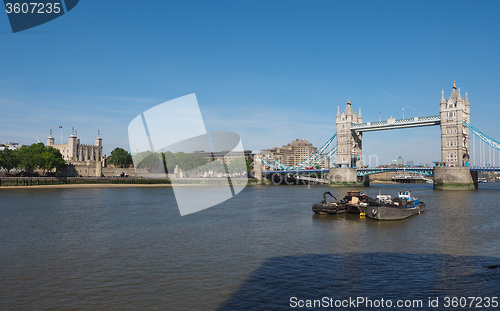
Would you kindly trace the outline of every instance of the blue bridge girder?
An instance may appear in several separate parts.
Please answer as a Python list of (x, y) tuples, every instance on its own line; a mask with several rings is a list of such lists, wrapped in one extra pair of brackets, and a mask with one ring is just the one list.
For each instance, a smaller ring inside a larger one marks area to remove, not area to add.
[[(357, 176), (363, 176), (386, 172), (391, 171), (396, 171), (412, 173), (416, 173), (428, 176), (433, 176), (434, 168), (428, 167), (406, 167), (402, 168), (401, 167), (397, 168), (357, 168)], [(318, 173), (329, 173), (329, 169), (301, 169), (299, 170), (279, 170), (263, 171), (261, 175), (278, 174), (295, 174)], [(476, 166), (474, 167), (470, 167), (471, 171), (481, 171), (492, 172), (490, 171), (500, 172), (500, 167), (491, 167), (493, 166), (483, 167)]]
[(399, 167), (400, 168), (358, 168), (357, 171), (357, 176), (363, 176), (392, 171), (399, 171), (411, 173), (417, 173), (422, 174), (428, 176), (433, 176), (433, 168), (419, 167), (407, 167), (403, 168)]
[(310, 173), (328, 173), (329, 171), (329, 169), (301, 169), (299, 170), (280, 170), (262, 171), (263, 176), (264, 175), (273, 174), (291, 174)]
[(478, 166), (473, 166), (475, 167), (470, 167), (470, 170), (473, 171), (496, 171), (500, 172), (500, 167), (486, 166), (482, 167)]

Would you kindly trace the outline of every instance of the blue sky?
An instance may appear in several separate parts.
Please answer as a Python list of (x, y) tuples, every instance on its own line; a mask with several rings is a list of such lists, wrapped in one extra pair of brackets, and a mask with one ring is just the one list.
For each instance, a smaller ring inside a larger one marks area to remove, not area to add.
[[(11, 33), (6, 12), (0, 15), (0, 142), (14, 141), (26, 144), (46, 140), (49, 129), (53, 128), (57, 143), (60, 136), (58, 126), (63, 125), (64, 137), (69, 136), (72, 126), (76, 127), (82, 143), (93, 143), (99, 128), (107, 154), (117, 146), (128, 149), (127, 126), (136, 115), (162, 102), (195, 92), (208, 130), (228, 130), (240, 133), (245, 149), (258, 150), (286, 144), (298, 137), (319, 146), (334, 134), (337, 105), (343, 109), (349, 96), (356, 112), (361, 106), (364, 121), (373, 121), (393, 117), (400, 118), (405, 107), (405, 117), (438, 115), (442, 88), (448, 98), (454, 79), (471, 101), (471, 123), (494, 138), (500, 138), (497, 120), (500, 111), (497, 88), (500, 83), (500, 22), (498, 18), (499, 1), (178, 1), (83, 0), (68, 14), (38, 27), (15, 34)], [(377, 155), (380, 163), (386, 163), (400, 155), (417, 163), (429, 163), (440, 159), (440, 135), (438, 127), (367, 133), (364, 137), (364, 155)]]

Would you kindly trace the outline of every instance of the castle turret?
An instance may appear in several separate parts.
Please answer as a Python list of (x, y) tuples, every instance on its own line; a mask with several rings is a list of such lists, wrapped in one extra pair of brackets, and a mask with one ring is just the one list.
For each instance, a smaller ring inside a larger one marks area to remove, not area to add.
[(73, 126), (72, 130), (72, 134), (69, 137), (69, 152), (68, 159), (66, 160), (73, 161), (78, 161), (77, 152), (79, 142), (77, 136), (75, 135), (75, 131)]
[(456, 84), (454, 80), (453, 88), (452, 91), (450, 95), (449, 101), (452, 100), (454, 102), (456, 102), (458, 98), (458, 94)]
[(356, 113), (354, 111), (351, 104), (350, 100), (349, 98), (345, 109), (343, 113), (342, 112), (342, 117), (345, 117), (345, 120), (351, 121), (354, 123), (356, 123), (357, 119)]
[(47, 146), (54, 146), (55, 144), (55, 139), (52, 134), (52, 129), (50, 129), (50, 134), (48, 138), (47, 139)]
[(102, 139), (100, 136), (100, 130), (98, 130), (98, 135), (96, 138), (96, 143), (97, 149), (96, 147), (95, 157), (97, 161), (102, 161), (102, 143)]
[(96, 146), (102, 147), (102, 138), (100, 136), (100, 130), (98, 130), (98, 136), (96, 138)]

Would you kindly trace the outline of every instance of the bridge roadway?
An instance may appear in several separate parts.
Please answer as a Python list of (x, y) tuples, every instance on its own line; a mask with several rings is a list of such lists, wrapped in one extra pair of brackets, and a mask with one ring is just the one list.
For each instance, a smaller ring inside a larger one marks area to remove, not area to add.
[(439, 115), (437, 116), (418, 117), (403, 119), (395, 119), (391, 118), (387, 121), (369, 122), (365, 123), (351, 124), (350, 129), (359, 132), (377, 131), (384, 130), (403, 128), (419, 127), (428, 126), (441, 125), (441, 118)]

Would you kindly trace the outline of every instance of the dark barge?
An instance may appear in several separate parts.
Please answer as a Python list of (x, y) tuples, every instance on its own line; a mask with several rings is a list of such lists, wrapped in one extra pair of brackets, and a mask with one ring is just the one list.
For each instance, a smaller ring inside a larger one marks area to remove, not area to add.
[[(425, 210), (426, 205), (417, 198), (413, 197), (410, 191), (400, 191), (397, 198), (392, 198), (391, 195), (384, 195), (380, 194), (374, 199), (358, 191), (349, 191), (345, 197), (338, 201), (328, 190), (323, 195), (323, 201), (313, 204), (312, 209), (314, 213), (322, 215), (330, 215), (346, 213), (355, 214), (359, 214), (375, 220), (401, 220), (420, 213)], [(328, 201), (326, 197), (328, 195), (332, 197), (335, 201)]]
[[(369, 198), (366, 194), (360, 193), (360, 191), (349, 191), (345, 197), (338, 201), (329, 191), (325, 191), (323, 195), (323, 201), (313, 204), (312, 209), (314, 213), (322, 215), (329, 215), (346, 213), (355, 214), (359, 214), (362, 210), (363, 206), (367, 205)], [(327, 195), (331, 196), (335, 201), (327, 201), (326, 197)]]
[(369, 204), (366, 206), (365, 211), (366, 217), (377, 220), (400, 220), (405, 219), (414, 215), (419, 214), (425, 210), (426, 205), (417, 198), (413, 197), (410, 191), (400, 191), (397, 198), (393, 198), (389, 195), (378, 195), (376, 201), (369, 200)]

